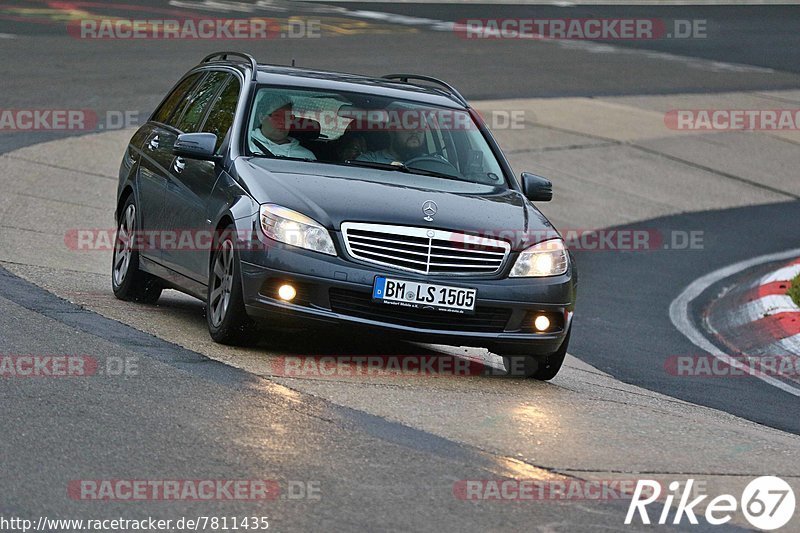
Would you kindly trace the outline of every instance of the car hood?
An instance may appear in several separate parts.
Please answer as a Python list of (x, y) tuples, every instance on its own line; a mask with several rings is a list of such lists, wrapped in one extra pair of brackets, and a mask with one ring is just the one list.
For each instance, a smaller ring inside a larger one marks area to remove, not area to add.
[[(517, 191), (485, 185), (404, 173), (337, 165), (257, 158), (237, 161), (237, 173), (242, 179), (242, 184), (259, 204), (274, 203), (300, 212), (316, 220), (329, 229), (339, 231), (342, 222), (365, 222), (420, 227), (462, 232), (505, 240), (516, 250), (557, 235), (550, 222)], [(436, 213), (431, 221), (426, 220), (422, 205), (430, 201), (436, 203)]]

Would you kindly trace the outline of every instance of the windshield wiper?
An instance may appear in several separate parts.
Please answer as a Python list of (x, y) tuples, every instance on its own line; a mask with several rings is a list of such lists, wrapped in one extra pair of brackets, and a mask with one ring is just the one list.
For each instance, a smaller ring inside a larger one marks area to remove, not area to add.
[(375, 168), (384, 170), (395, 171), (413, 174), (429, 176), (460, 181), (465, 181), (458, 177), (448, 174), (413, 167), (409, 167), (400, 162), (387, 163), (356, 160), (347, 160), (344, 164), (355, 166), (360, 166), (368, 168)]
[(261, 157), (271, 159), (280, 159), (285, 160), (300, 161), (315, 162), (318, 160), (307, 158), (295, 157), (279, 155), (269, 154), (265, 154), (254, 154), (255, 157)]
[(375, 168), (393, 171), (410, 172), (410, 170), (407, 166), (400, 162), (387, 163), (367, 161), (357, 160), (346, 160), (344, 164), (355, 166), (360, 166), (370, 168)]

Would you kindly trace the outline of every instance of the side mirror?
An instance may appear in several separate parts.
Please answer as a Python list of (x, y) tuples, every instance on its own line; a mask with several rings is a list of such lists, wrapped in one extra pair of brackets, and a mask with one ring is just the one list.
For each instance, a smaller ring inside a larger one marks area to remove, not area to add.
[(521, 176), (523, 191), (526, 197), (532, 201), (548, 201), (552, 200), (552, 183), (548, 179), (531, 173), (523, 172)]
[(179, 135), (173, 147), (173, 154), (179, 156), (192, 159), (214, 161), (220, 160), (220, 156), (215, 153), (215, 149), (217, 137), (214, 133), (187, 133)]

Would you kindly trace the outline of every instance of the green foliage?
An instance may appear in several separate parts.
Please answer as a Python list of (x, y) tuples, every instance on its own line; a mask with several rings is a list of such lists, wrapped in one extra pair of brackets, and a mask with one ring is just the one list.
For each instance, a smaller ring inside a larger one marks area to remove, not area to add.
[(787, 292), (787, 293), (792, 299), (796, 305), (800, 306), (800, 274), (793, 279)]

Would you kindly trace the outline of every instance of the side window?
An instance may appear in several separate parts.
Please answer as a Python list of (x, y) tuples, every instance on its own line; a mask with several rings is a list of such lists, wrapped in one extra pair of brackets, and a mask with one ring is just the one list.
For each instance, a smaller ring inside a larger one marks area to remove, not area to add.
[(186, 133), (197, 132), (208, 108), (217, 92), (230, 75), (223, 72), (211, 72), (202, 79), (189, 98), (190, 100), (179, 120), (173, 125), (180, 131)]
[(202, 74), (196, 73), (185, 78), (168, 96), (163, 102), (153, 116), (153, 120), (167, 125), (175, 110), (181, 107), (180, 104), (184, 101), (190, 90)]
[(229, 132), (233, 122), (239, 97), (240, 89), (239, 81), (235, 77), (231, 77), (226, 86), (214, 101), (202, 128), (202, 132), (213, 133), (217, 135), (216, 148), (217, 153)]

